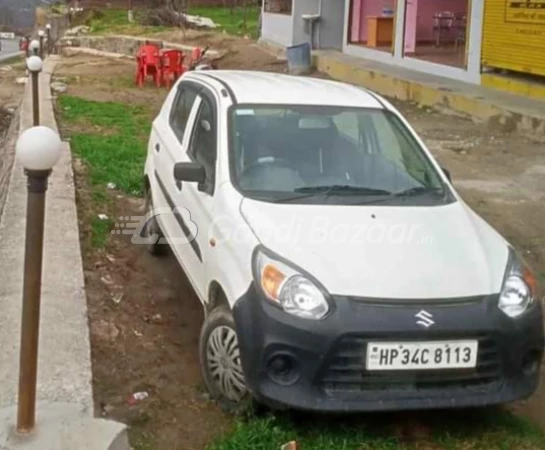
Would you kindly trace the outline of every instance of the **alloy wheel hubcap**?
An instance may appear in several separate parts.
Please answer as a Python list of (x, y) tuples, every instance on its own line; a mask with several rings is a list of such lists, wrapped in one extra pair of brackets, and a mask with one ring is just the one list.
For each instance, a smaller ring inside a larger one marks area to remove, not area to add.
[(209, 371), (214, 381), (223, 394), (230, 400), (238, 402), (243, 398), (247, 391), (241, 364), (237, 337), (234, 330), (225, 326), (220, 326), (212, 331), (208, 339), (207, 346), (207, 359)]

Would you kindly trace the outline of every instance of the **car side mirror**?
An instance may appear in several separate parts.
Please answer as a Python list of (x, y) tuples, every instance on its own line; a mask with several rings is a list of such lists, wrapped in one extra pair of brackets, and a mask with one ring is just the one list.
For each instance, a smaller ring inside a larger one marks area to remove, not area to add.
[(206, 178), (205, 170), (201, 164), (193, 162), (180, 162), (175, 164), (174, 169), (174, 177), (177, 181), (196, 182), (200, 184), (205, 182)]
[(451, 174), (449, 170), (445, 168), (442, 168), (443, 171), (445, 175), (449, 181), (450, 182), (452, 182)]

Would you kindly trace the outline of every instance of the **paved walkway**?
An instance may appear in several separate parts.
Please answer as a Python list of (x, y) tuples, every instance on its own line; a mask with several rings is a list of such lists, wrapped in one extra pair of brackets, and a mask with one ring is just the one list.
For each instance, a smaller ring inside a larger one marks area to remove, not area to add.
[(19, 44), (17, 40), (2, 40), (2, 51), (0, 51), (0, 63), (5, 60), (7, 60), (20, 54), (21, 54), (19, 48)]
[[(93, 401), (92, 397), (90, 347), (84, 287), (71, 160), (68, 144), (65, 144), (61, 160), (54, 169), (47, 194), (40, 339), (40, 353), (38, 373), (38, 401), (43, 402), (62, 402), (80, 405), (82, 410), (87, 410), (92, 414)], [(0, 408), (15, 404), (18, 384), (20, 325), (21, 314), (26, 208), (26, 178), (20, 165), (16, 162), (14, 166), (6, 204), (0, 223), (0, 349)], [(40, 80), (42, 124), (56, 130), (49, 85), (55, 62), (54, 56), (46, 60)], [(21, 115), (21, 131), (32, 125), (30, 82), (26, 88)]]

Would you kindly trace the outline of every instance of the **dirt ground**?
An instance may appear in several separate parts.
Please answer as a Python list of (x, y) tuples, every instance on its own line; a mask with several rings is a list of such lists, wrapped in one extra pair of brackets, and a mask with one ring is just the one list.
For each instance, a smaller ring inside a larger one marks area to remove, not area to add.
[(0, 64), (0, 139), (11, 123), (12, 110), (18, 107), (24, 91), (24, 85), (16, 84), (16, 79), (25, 75), (24, 64), (22, 61), (15, 61), (12, 63), (9, 62)]
[[(202, 309), (186, 278), (172, 256), (161, 259), (151, 258), (141, 246), (130, 245), (129, 238), (114, 236), (105, 252), (86, 252), (84, 261), (91, 328), (95, 402), (103, 415), (129, 423), (139, 430), (135, 440), (154, 440), (159, 450), (201, 450), (219, 430), (228, 430), (232, 421), (209, 401), (204, 391), (198, 365), (197, 344), (202, 317)], [(512, 242), (526, 257), (545, 287), (545, 238), (543, 234), (545, 189), (545, 139), (521, 134), (506, 134), (488, 129), (465, 118), (446, 114), (409, 104), (396, 102), (443, 166), (450, 169), (454, 183), (468, 204)], [(55, 73), (69, 81), (68, 94), (95, 100), (107, 100), (150, 105), (153, 114), (158, 111), (167, 91), (150, 87), (139, 89), (132, 87), (133, 66), (131, 62), (78, 56), (63, 60)], [(274, 57), (249, 44), (246, 50), (232, 53), (221, 61), (220, 68), (245, 68), (284, 71), (284, 66)], [(545, 378), (539, 392), (529, 400), (513, 405), (513, 409), (545, 427)], [(143, 209), (142, 201), (117, 195), (114, 208), (116, 215), (135, 215)], [(85, 210), (86, 186), (81, 169), (76, 165), (81, 225), (87, 219)], [(145, 390), (150, 396), (133, 406), (128, 405), (129, 394)], [(251, 56), (258, 51), (259, 57)]]

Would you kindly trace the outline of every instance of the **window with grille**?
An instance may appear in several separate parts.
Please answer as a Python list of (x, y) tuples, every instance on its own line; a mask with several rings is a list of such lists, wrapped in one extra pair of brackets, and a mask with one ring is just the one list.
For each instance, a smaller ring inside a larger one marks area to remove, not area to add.
[(292, 6), (293, 0), (264, 0), (264, 12), (271, 13), (288, 14), (292, 14)]

